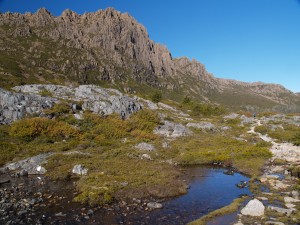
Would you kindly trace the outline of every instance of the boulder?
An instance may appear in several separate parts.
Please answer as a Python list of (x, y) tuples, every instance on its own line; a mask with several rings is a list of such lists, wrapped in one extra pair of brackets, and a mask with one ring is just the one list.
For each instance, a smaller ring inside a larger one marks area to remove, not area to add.
[(140, 150), (149, 151), (154, 151), (155, 149), (155, 147), (153, 145), (143, 142), (140, 143), (134, 146), (136, 148)]
[(154, 133), (159, 135), (162, 136), (166, 137), (170, 137), (177, 138), (175, 137), (187, 136), (191, 134), (192, 132), (187, 128), (181, 124), (179, 124), (172, 122), (168, 121), (164, 121), (164, 125), (161, 125), (155, 128)]
[(142, 154), (140, 158), (146, 160), (152, 160), (151, 156), (147, 154)]
[(263, 216), (264, 214), (265, 207), (262, 202), (256, 199), (252, 199), (254, 200), (249, 201), (247, 205), (241, 210), (241, 214), (255, 217)]
[(43, 167), (41, 165), (47, 162), (47, 158), (53, 153), (45, 153), (33, 157), (27, 158), (27, 159), (12, 163), (10, 163), (6, 165), (2, 168), (0, 168), (0, 170), (19, 171), (21, 171), (17, 174), (20, 175), (22, 174), (24, 176), (28, 174), (31, 175), (45, 174), (46, 173), (46, 169)]
[(75, 165), (72, 170), (72, 173), (79, 175), (87, 175), (88, 169), (83, 166), (79, 164), (80, 165)]

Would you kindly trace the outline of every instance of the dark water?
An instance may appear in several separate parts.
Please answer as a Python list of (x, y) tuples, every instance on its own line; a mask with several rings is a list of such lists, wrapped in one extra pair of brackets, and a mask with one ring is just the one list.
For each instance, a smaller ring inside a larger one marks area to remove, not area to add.
[[(106, 225), (119, 224), (148, 224), (165, 225), (185, 224), (226, 205), (230, 204), (234, 199), (242, 195), (249, 195), (251, 194), (248, 188), (239, 188), (235, 185), (243, 180), (248, 182), (248, 178), (238, 173), (231, 175), (224, 174), (225, 169), (215, 168), (207, 168), (200, 167), (185, 169), (186, 179), (189, 183), (190, 187), (187, 194), (173, 199), (165, 200), (161, 201), (163, 208), (150, 211), (145, 210), (146, 208), (143, 204), (119, 206), (120, 205), (106, 206), (104, 209), (100, 208), (92, 208), (88, 206), (72, 202), (74, 195), (74, 187), (72, 182), (44, 182), (37, 177), (26, 178), (22, 181), (34, 196), (38, 192), (45, 193), (42, 204), (36, 206), (31, 214), (29, 212), (27, 215), (32, 223), (43, 218), (43, 224), (102, 224)], [(10, 184), (4, 185), (7, 187), (18, 183), (18, 179), (12, 179)], [(88, 210), (93, 210), (92, 214), (88, 214)], [(53, 195), (48, 200), (47, 195)], [(27, 194), (29, 198), (31, 194)]]
[(164, 208), (162, 209), (153, 211), (144, 215), (138, 215), (135, 217), (129, 217), (123, 222), (136, 222), (133, 224), (185, 224), (188, 222), (195, 220), (208, 213), (231, 203), (236, 198), (242, 195), (251, 195), (251, 194), (248, 188), (240, 188), (236, 187), (236, 184), (243, 180), (248, 182), (248, 178), (238, 173), (231, 175), (224, 174), (225, 169), (203, 168), (190, 168), (185, 171), (190, 176), (190, 188), (187, 194), (171, 200), (164, 202)]

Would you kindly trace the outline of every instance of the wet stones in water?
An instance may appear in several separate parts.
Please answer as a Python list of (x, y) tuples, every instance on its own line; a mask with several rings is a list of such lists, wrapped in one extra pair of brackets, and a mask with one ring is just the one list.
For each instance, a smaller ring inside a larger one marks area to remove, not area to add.
[(239, 188), (243, 188), (247, 187), (247, 182), (245, 181), (241, 181), (237, 184), (235, 185)]
[(234, 175), (234, 171), (230, 169), (231, 170), (227, 170), (223, 172), (224, 174), (229, 175)]
[(6, 178), (0, 178), (0, 184), (3, 184), (11, 182), (10, 181), (10, 179)]

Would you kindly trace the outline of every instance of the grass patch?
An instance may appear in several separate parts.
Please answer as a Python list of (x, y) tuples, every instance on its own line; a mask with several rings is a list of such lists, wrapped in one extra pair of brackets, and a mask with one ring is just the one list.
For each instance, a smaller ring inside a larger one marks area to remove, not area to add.
[(227, 214), (233, 213), (237, 211), (241, 205), (246, 199), (246, 197), (241, 197), (243, 198), (238, 198), (234, 200), (231, 204), (220, 209), (214, 211), (205, 216), (204, 216), (199, 219), (192, 222), (188, 223), (188, 225), (204, 225), (213, 220), (214, 218), (226, 215)]
[(259, 145), (233, 139), (227, 136), (224, 136), (220, 134), (202, 133), (201, 137), (195, 138), (187, 137), (176, 140), (173, 144), (173, 148), (175, 148), (175, 152), (180, 153), (175, 157), (177, 162), (182, 165), (188, 165), (211, 164), (215, 162), (223, 162), (224, 164), (231, 165), (236, 167), (242, 172), (253, 175), (260, 173), (260, 169), (266, 159), (270, 158), (271, 154), (267, 147), (262, 147)]

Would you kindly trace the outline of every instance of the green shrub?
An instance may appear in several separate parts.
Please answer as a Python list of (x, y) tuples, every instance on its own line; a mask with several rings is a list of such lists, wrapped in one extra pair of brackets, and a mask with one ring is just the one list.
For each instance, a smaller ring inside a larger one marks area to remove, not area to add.
[(198, 116), (202, 115), (206, 116), (213, 115), (220, 115), (224, 113), (225, 111), (225, 109), (223, 107), (219, 106), (214, 106), (210, 104), (196, 104), (192, 109), (192, 113), (194, 116)]
[(292, 139), (292, 143), (297, 146), (300, 146), (300, 133), (296, 133)]
[(45, 110), (45, 113), (51, 115), (56, 115), (56, 116), (70, 113), (71, 111), (71, 107), (68, 103), (64, 102), (59, 103), (55, 104), (52, 108)]
[(28, 118), (14, 122), (11, 126), (9, 134), (12, 136), (26, 139), (27, 140), (32, 140), (37, 137), (42, 136), (44, 136), (54, 138), (61, 138), (78, 137), (79, 135), (79, 130), (75, 128), (70, 125), (63, 122), (53, 120), (46, 118), (41, 118), (37, 117), (35, 118)]
[(191, 102), (191, 98), (189, 96), (185, 96), (182, 102), (182, 104), (190, 104)]
[(157, 113), (153, 111), (149, 110), (141, 110), (136, 113), (132, 115), (128, 121), (129, 129), (130, 131), (137, 130), (148, 131), (146, 132), (152, 133), (154, 128), (158, 125), (160, 124), (160, 119)]
[(151, 96), (151, 100), (155, 103), (156, 103), (160, 102), (162, 99), (162, 93), (158, 91), (157, 91)]
[(267, 134), (268, 130), (267, 126), (263, 125), (259, 126), (256, 126), (255, 128), (255, 132), (256, 132), (260, 133), (264, 135)]

